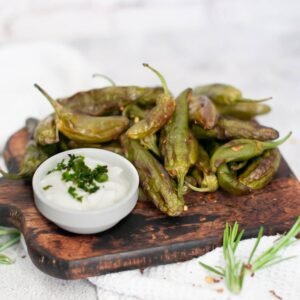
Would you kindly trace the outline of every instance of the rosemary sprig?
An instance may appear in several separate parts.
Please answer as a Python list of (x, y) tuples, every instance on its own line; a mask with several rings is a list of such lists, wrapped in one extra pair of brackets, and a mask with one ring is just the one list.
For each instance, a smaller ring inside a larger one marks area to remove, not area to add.
[[(0, 228), (0, 236), (10, 236), (10, 239), (5, 242), (2, 244), (0, 244), (0, 252), (19, 242), (20, 238), (20, 234), (18, 230), (14, 229), (10, 229)], [(14, 261), (5, 255), (0, 253), (0, 264), (12, 264), (13, 262)]]
[(239, 243), (244, 233), (244, 229), (239, 232), (239, 226), (236, 221), (232, 227), (226, 223), (225, 229), (223, 235), (223, 253), (225, 265), (224, 267), (218, 266), (214, 267), (207, 265), (202, 262), (199, 262), (200, 265), (209, 271), (217, 275), (225, 278), (225, 283), (228, 289), (233, 293), (237, 294), (242, 290), (244, 279), (247, 274), (253, 274), (259, 270), (289, 259), (293, 258), (294, 256), (282, 258), (279, 254), (282, 249), (286, 248), (295, 242), (294, 238), (300, 233), (300, 218), (299, 216), (291, 229), (278, 240), (269, 248), (260, 255), (254, 258), (255, 253), (263, 235), (263, 227), (261, 227), (258, 233), (257, 239), (250, 253), (248, 260), (244, 262), (239, 258), (235, 254)]

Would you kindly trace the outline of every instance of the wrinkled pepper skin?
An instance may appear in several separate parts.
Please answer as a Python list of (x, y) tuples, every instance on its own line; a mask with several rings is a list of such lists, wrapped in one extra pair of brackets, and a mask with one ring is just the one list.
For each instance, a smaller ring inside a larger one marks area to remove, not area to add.
[(266, 141), (264, 142), (256, 140), (244, 139), (239, 139), (233, 140), (219, 147), (214, 153), (211, 158), (210, 162), (212, 171), (215, 172), (220, 165), (234, 161), (239, 161), (248, 160), (257, 156), (261, 155), (264, 151), (275, 148), (284, 142), (290, 137), (291, 133), (290, 132), (287, 136), (280, 140), (274, 141)]
[(218, 123), (218, 126), (223, 130), (225, 138), (239, 138), (254, 139), (264, 141), (278, 139), (279, 135), (278, 131), (272, 128), (261, 125), (256, 122), (252, 121), (244, 121), (235, 119), (227, 118), (221, 118)]
[(275, 149), (266, 150), (262, 155), (256, 158), (248, 165), (246, 169), (239, 177), (239, 181), (253, 190), (260, 189), (267, 185), (272, 179), (275, 175), (278, 170), (280, 164), (281, 156), (279, 151), (276, 147)]
[(270, 106), (266, 104), (254, 102), (252, 101), (241, 101), (235, 103), (231, 105), (218, 105), (217, 108), (218, 111), (221, 115), (234, 117), (239, 119), (248, 120), (253, 118), (257, 116), (263, 115), (269, 113), (271, 110)]
[(52, 114), (39, 122), (35, 130), (34, 135), (34, 140), (40, 145), (45, 145), (54, 144), (59, 142), (59, 134), (58, 129), (56, 125), (55, 116)]
[(17, 174), (7, 173), (0, 169), (0, 173), (2, 174), (4, 178), (11, 179), (30, 179), (40, 164), (50, 157), (42, 148), (42, 147), (37, 145), (35, 141), (30, 141), (27, 146), (26, 149), (25, 154), (23, 158), (20, 166), (20, 170)]
[(148, 150), (149, 150), (159, 157), (160, 155), (160, 151), (157, 144), (157, 136), (156, 134), (153, 134), (149, 135), (140, 140), (140, 143)]
[(238, 180), (236, 172), (231, 170), (230, 169), (226, 163), (224, 163), (219, 166), (217, 173), (218, 182), (220, 187), (224, 190), (232, 194), (237, 195), (242, 195), (247, 194), (251, 192), (251, 189), (247, 186), (242, 183)]
[(211, 139), (213, 138), (221, 140), (236, 139), (244, 138), (247, 139), (253, 139), (263, 141), (273, 140), (278, 138), (279, 134), (278, 131), (270, 127), (263, 126), (254, 121), (248, 121), (230, 118), (221, 117), (216, 126), (212, 129), (206, 130), (199, 126), (194, 124), (192, 127), (192, 130), (196, 138), (201, 139)]
[(199, 144), (198, 145), (198, 157), (196, 162), (195, 163), (195, 168), (196, 168), (198, 172), (197, 173), (194, 169), (192, 173), (194, 175), (197, 180), (199, 187), (194, 186), (190, 185), (189, 186), (192, 190), (200, 192), (213, 192), (217, 190), (218, 188), (218, 183), (216, 175), (212, 172), (210, 165), (210, 159), (208, 154), (203, 147)]
[(198, 124), (205, 129), (210, 129), (214, 128), (218, 120), (219, 116), (218, 110), (211, 100), (206, 96), (202, 95), (197, 96), (193, 95), (194, 96), (190, 98), (189, 103), (189, 118), (197, 124)]
[(119, 137), (127, 128), (129, 124), (129, 120), (125, 117), (121, 116), (113, 116), (97, 117), (74, 112), (74, 111), (61, 105), (60, 103), (54, 100), (41, 88), (37, 84), (35, 86), (47, 99), (53, 107), (55, 111), (56, 125), (60, 132), (64, 134), (68, 138), (77, 142), (88, 143), (98, 143), (107, 142), (115, 139)]
[(143, 64), (148, 68), (154, 72), (160, 79), (162, 83), (164, 89), (164, 93), (159, 95), (156, 100), (156, 105), (148, 113), (143, 120), (138, 122), (128, 129), (126, 133), (129, 138), (134, 139), (141, 139), (149, 135), (156, 133), (160, 129), (168, 122), (172, 115), (175, 109), (176, 103), (169, 93), (166, 82), (162, 76), (159, 72), (148, 65)]
[(160, 141), (160, 147), (162, 155), (164, 158), (164, 165), (169, 174), (173, 177), (176, 177), (178, 182), (178, 194), (181, 195), (185, 177), (190, 167), (196, 162), (198, 155), (198, 148), (194, 146), (196, 142), (195, 139), (190, 132), (188, 116), (188, 102), (192, 95), (192, 89), (187, 89), (181, 93), (176, 100), (176, 109), (171, 119), (162, 130)]
[(70, 97), (58, 100), (59, 103), (68, 108), (84, 114), (95, 116), (99, 116), (108, 114), (115, 111), (122, 111), (124, 108), (126, 106), (133, 102), (154, 103), (159, 96), (163, 94), (163, 89), (160, 87), (155, 87), (151, 88), (147, 87), (129, 86), (114, 86), (98, 89), (94, 89), (87, 91), (77, 93)]
[(197, 87), (194, 90), (194, 94), (197, 95), (204, 95), (208, 97), (216, 104), (231, 104), (242, 98), (242, 92), (238, 89), (230, 85), (226, 84), (214, 83), (216, 84), (210, 84)]
[(136, 123), (141, 119), (144, 119), (147, 114), (150, 111), (141, 108), (136, 104), (131, 104), (127, 106), (126, 106), (124, 110), (123, 111), (122, 115), (127, 117), (132, 120)]
[(162, 212), (170, 216), (178, 216), (183, 212), (185, 204), (182, 198), (178, 197), (177, 193), (173, 185), (172, 180), (169, 175), (160, 163), (155, 159), (153, 155), (142, 146), (138, 141), (130, 139), (125, 136), (121, 137), (122, 146), (126, 156), (136, 167), (140, 178), (140, 184), (145, 194), (154, 204)]

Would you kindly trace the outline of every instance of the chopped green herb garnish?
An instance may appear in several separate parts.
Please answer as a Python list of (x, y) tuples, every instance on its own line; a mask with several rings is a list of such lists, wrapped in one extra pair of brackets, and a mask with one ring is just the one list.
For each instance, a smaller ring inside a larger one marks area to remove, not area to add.
[(108, 181), (108, 170), (107, 166), (98, 165), (93, 169), (89, 168), (84, 161), (84, 157), (80, 155), (69, 154), (69, 159), (67, 162), (63, 159), (56, 167), (48, 172), (48, 174), (58, 171), (62, 172), (62, 176), (61, 179), (66, 182), (71, 182), (75, 184), (68, 189), (68, 193), (74, 198), (81, 202), (83, 197), (78, 195), (76, 188), (78, 188), (88, 193), (95, 193), (99, 188), (96, 182), (101, 183)]
[(82, 198), (84, 197), (78, 195), (75, 187), (71, 186), (70, 188), (69, 186), (68, 192), (71, 196), (80, 202), (82, 202)]
[(51, 185), (46, 185), (48, 186), (44, 186), (43, 189), (44, 190), (49, 190), (47, 189), (54, 187)]

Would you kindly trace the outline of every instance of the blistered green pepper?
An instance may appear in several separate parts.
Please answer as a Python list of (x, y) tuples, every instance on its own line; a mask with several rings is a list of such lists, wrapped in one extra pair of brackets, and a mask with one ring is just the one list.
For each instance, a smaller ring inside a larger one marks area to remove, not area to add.
[(3, 176), (4, 177), (8, 179), (30, 179), (33, 175), (38, 166), (48, 158), (51, 156), (45, 152), (42, 147), (42, 146), (37, 145), (35, 141), (30, 141), (27, 146), (25, 152), (24, 156), (21, 163), (19, 172), (15, 174), (9, 173), (6, 172), (0, 169), (0, 172)]
[(240, 101), (230, 105), (217, 105), (217, 109), (221, 115), (227, 116), (231, 116), (236, 118), (243, 119), (248, 120), (246, 119), (251, 119), (257, 116), (261, 115), (266, 114), (271, 111), (271, 109), (269, 105), (263, 103), (259, 103), (251, 101)]
[(160, 156), (160, 151), (157, 145), (157, 136), (156, 134), (152, 134), (147, 136), (142, 139), (140, 139), (140, 143), (147, 149), (151, 151), (158, 156)]
[(234, 103), (238, 101), (257, 101), (259, 102), (264, 101), (267, 99), (253, 100), (247, 99), (242, 96), (242, 92), (238, 89), (232, 85), (216, 83), (217, 84), (210, 84), (197, 87), (194, 90), (194, 94), (197, 95), (204, 95), (209, 97), (215, 104), (224, 105), (230, 104)]
[(158, 95), (155, 107), (151, 109), (144, 119), (138, 122), (128, 129), (126, 133), (129, 138), (133, 139), (141, 139), (148, 135), (155, 133), (165, 125), (171, 117), (175, 109), (176, 104), (174, 100), (171, 96), (168, 90), (166, 82), (162, 75), (156, 70), (151, 67), (147, 64), (143, 65), (148, 68), (154, 72), (160, 79), (164, 90), (164, 94)]
[(221, 140), (236, 139), (242, 138), (249, 139), (254, 139), (264, 141), (276, 139), (279, 135), (278, 131), (270, 127), (263, 126), (254, 121), (248, 121), (230, 118), (223, 118), (225, 117), (219, 119), (216, 126), (212, 129), (206, 130), (199, 126), (194, 124), (192, 127), (192, 130), (195, 136), (199, 139), (210, 139), (212, 138)]
[(198, 156), (197, 147), (193, 147), (196, 142), (194, 137), (190, 133), (188, 117), (188, 102), (190, 97), (192, 97), (192, 89), (186, 89), (176, 98), (176, 109), (170, 121), (166, 124), (161, 133), (160, 142), (160, 147), (162, 155), (164, 158), (164, 165), (169, 174), (173, 177), (176, 177), (178, 181), (178, 194), (182, 196), (182, 190), (184, 183), (184, 179), (189, 169), (196, 161)]
[(170, 216), (177, 216), (181, 214), (185, 207), (183, 199), (177, 195), (176, 191), (173, 185), (172, 180), (169, 175), (160, 163), (155, 159), (153, 155), (142, 146), (138, 141), (130, 139), (125, 136), (122, 136), (121, 140), (124, 151), (127, 157), (136, 167), (140, 178), (140, 184), (148, 199), (152, 201), (156, 207), (164, 213)]
[(233, 140), (219, 147), (214, 153), (211, 158), (210, 164), (213, 172), (215, 172), (220, 165), (233, 161), (239, 161), (248, 160), (254, 157), (261, 155), (266, 150), (275, 148), (284, 142), (290, 137), (291, 133), (290, 132), (287, 136), (280, 140), (276, 141), (266, 141), (264, 142), (256, 140), (244, 139), (239, 139)]
[(94, 116), (99, 116), (108, 114), (115, 111), (121, 111), (128, 105), (133, 102), (138, 101), (136, 102), (142, 101), (146, 103), (150, 102), (151, 103), (155, 102), (158, 97), (163, 94), (163, 89), (160, 87), (152, 87), (154, 88), (131, 86), (114, 86), (98, 89), (94, 89), (87, 91), (77, 93), (70, 97), (57, 100), (64, 106), (78, 112)]
[(251, 190), (250, 188), (239, 181), (237, 177), (237, 173), (231, 170), (225, 162), (218, 167), (217, 174), (218, 182), (220, 187), (224, 190), (232, 194), (239, 195), (247, 194), (252, 191)]
[(247, 186), (253, 190), (260, 189), (262, 188), (270, 182), (278, 170), (280, 164), (281, 156), (279, 151), (276, 147), (275, 149), (266, 150), (262, 155), (256, 158), (249, 164), (244, 172), (238, 178), (241, 183)]
[(210, 129), (214, 128), (218, 120), (219, 116), (217, 109), (213, 103), (208, 97), (203, 95), (197, 95), (199, 96), (192, 95), (194, 96), (190, 98), (189, 103), (189, 116), (190, 120), (191, 120), (198, 124), (205, 129)]
[(128, 128), (129, 121), (126, 117), (120, 116), (116, 116), (98, 117), (86, 115), (72, 111), (72, 110), (63, 106), (58, 102), (52, 99), (42, 88), (37, 85), (35, 86), (47, 99), (53, 107), (55, 111), (56, 122), (58, 130), (70, 139), (78, 142), (91, 143), (100, 143), (110, 141), (115, 139), (119, 137), (122, 132)]
[(47, 117), (39, 122), (35, 130), (34, 134), (34, 138), (37, 143), (41, 145), (45, 145), (54, 144), (59, 142), (59, 134), (58, 129), (56, 125), (55, 116), (52, 114)]
[(199, 144), (198, 145), (198, 156), (197, 160), (195, 164), (196, 169), (200, 172), (201, 176), (201, 183), (200, 181), (197, 172), (191, 173), (195, 175), (199, 185), (199, 187), (193, 186), (190, 184), (188, 185), (192, 190), (200, 192), (213, 192), (217, 190), (218, 186), (218, 182), (216, 176), (212, 171), (210, 165), (210, 159), (207, 153), (203, 147)]
[(125, 107), (125, 108), (123, 111), (122, 115), (127, 117), (132, 120), (136, 123), (142, 119), (144, 119), (147, 114), (149, 111), (146, 110), (139, 107), (137, 104), (133, 103)]

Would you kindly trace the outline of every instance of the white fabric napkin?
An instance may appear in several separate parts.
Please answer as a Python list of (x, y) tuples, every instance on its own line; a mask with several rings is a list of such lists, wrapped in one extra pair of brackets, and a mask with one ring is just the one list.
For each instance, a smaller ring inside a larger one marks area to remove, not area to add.
[[(276, 295), (282, 299), (287, 300), (300, 300), (300, 240), (285, 251), (284, 257), (297, 255), (297, 257), (257, 272), (253, 277), (247, 277), (245, 281), (243, 291), (238, 295), (233, 295), (225, 288), (224, 279), (216, 283), (211, 283), (211, 277), (219, 278), (210, 274), (202, 267), (197, 263), (200, 261), (213, 266), (218, 265), (222, 265), (222, 248), (218, 248), (198, 258), (185, 262), (148, 268), (141, 272), (140, 270), (126, 271), (118, 273), (105, 275), (88, 279), (97, 286), (98, 298), (110, 300), (134, 300), (138, 299), (149, 300), (164, 300), (203, 299), (208, 300), (231, 299), (251, 300), (255, 299), (259, 300), (276, 299)], [(240, 243), (238, 252), (241, 257), (247, 258), (255, 242), (255, 239), (244, 240)], [(269, 237), (263, 237), (257, 251), (258, 254), (267, 249), (280, 236), (273, 236)]]

